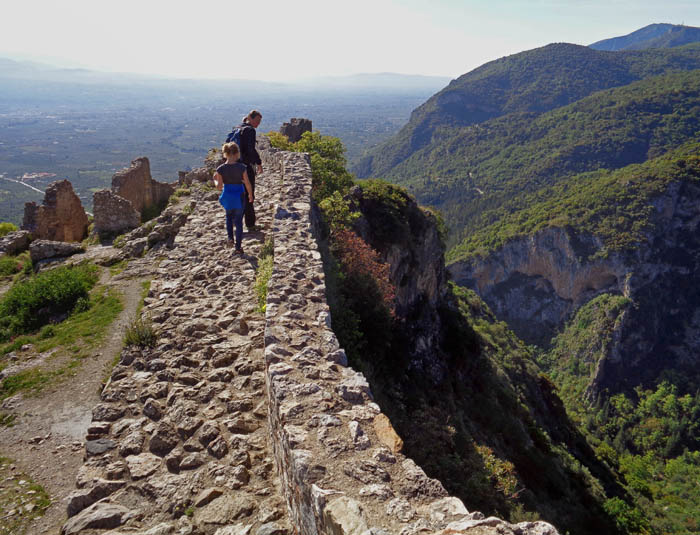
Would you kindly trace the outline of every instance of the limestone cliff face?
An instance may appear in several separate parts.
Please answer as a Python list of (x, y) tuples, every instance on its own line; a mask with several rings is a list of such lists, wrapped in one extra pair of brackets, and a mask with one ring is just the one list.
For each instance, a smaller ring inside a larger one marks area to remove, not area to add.
[(505, 320), (521, 338), (528, 342), (546, 346), (579, 306), (603, 292), (622, 295), (631, 299), (632, 303), (615, 333), (615, 342), (591, 379), (591, 392), (595, 395), (605, 389), (613, 391), (654, 379), (664, 368), (687, 369), (697, 364), (700, 344), (700, 294), (696, 282), (700, 273), (700, 237), (697, 232), (700, 221), (700, 187), (692, 182), (671, 182), (664, 192), (653, 201), (652, 223), (643, 240), (632, 252), (611, 254), (604, 258), (588, 259), (603, 246), (597, 237), (577, 234), (570, 229), (550, 228), (528, 237), (512, 241), (488, 257), (450, 264), (449, 271), (456, 282), (473, 289), (486, 301), (500, 319)]
[(361, 237), (381, 254), (382, 260), (390, 265), (390, 278), (396, 289), (396, 317), (408, 340), (411, 365), (427, 373), (436, 382), (441, 381), (447, 372), (446, 363), (438, 357), (441, 331), (441, 322), (438, 310), (446, 294), (446, 275), (444, 257), (445, 247), (441, 241), (434, 216), (420, 208), (413, 199), (406, 196), (405, 202), (397, 219), (387, 220), (385, 207), (381, 202), (369, 197), (359, 187), (354, 189), (351, 194), (362, 215), (356, 224), (356, 229)]

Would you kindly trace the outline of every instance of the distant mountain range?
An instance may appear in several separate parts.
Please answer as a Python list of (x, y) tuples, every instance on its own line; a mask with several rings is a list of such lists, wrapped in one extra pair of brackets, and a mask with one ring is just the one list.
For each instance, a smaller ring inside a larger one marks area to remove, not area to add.
[(670, 48), (684, 45), (700, 41), (700, 28), (681, 25), (665, 24), (651, 24), (627, 35), (598, 41), (589, 46), (596, 50), (607, 51), (640, 50), (655, 48)]
[(353, 75), (317, 77), (290, 82), (276, 82), (241, 79), (196, 79), (174, 78), (127, 73), (114, 73), (78, 68), (60, 68), (48, 64), (26, 61), (19, 61), (0, 57), (0, 79), (41, 81), (80, 84), (98, 84), (119, 86), (136, 84), (146, 87), (157, 87), (172, 86), (184, 88), (196, 87), (205, 90), (213, 90), (224, 88), (228, 91), (260, 92), (269, 93), (334, 91), (379, 91), (386, 90), (396, 92), (437, 91), (450, 81), (450, 77), (416, 75), (393, 73), (362, 73)]

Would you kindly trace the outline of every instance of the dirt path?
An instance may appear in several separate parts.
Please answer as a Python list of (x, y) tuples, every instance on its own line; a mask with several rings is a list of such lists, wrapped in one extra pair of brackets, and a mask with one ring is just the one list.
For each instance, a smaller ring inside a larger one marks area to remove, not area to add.
[(141, 300), (143, 281), (149, 278), (151, 259), (144, 258), (131, 262), (125, 271), (113, 277), (106, 268), (103, 273), (101, 283), (116, 288), (121, 294), (124, 309), (110, 327), (105, 343), (90, 357), (83, 360), (75, 375), (51, 384), (36, 395), (25, 396), (21, 393), (4, 401), (2, 409), (16, 417), (13, 427), (0, 427), (0, 454), (13, 459), (18, 469), (30, 476), (35, 482), (43, 486), (51, 497), (51, 505), (43, 516), (37, 519), (29, 526), (27, 533), (36, 534), (42, 533), (51, 534), (58, 533), (66, 515), (65, 497), (74, 490), (76, 474), (83, 461), (84, 440), (92, 409), (99, 401), (99, 392), (103, 380), (108, 374), (114, 360), (121, 350), (124, 327), (134, 315)]

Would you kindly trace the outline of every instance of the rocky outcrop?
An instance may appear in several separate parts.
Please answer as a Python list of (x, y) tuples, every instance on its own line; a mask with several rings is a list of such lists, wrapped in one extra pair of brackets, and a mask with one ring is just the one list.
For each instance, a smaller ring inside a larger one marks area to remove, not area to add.
[(606, 255), (594, 255), (603, 246), (597, 238), (578, 234), (568, 229), (550, 228), (528, 237), (512, 241), (487, 257), (451, 264), (448, 269), (457, 283), (474, 289), (489, 305), (499, 318), (507, 322), (520, 337), (529, 342), (546, 345), (578, 307), (601, 293), (619, 294), (633, 301), (618, 326), (606, 357), (601, 360), (591, 378), (590, 391), (593, 398), (605, 391), (614, 392), (652, 383), (664, 369), (693, 370), (700, 362), (700, 288), (695, 282), (700, 279), (700, 187), (691, 182), (674, 181), (653, 202), (651, 224), (642, 242), (632, 251)]
[(387, 186), (394, 189), (393, 194), (403, 199), (401, 208), (394, 210), (394, 217), (386, 217), (390, 208), (380, 199), (365, 195), (360, 187), (352, 188), (350, 198), (361, 216), (353, 225), (357, 233), (379, 253), (382, 260), (390, 266), (390, 279), (396, 290), (395, 307), (397, 326), (410, 340), (407, 356), (411, 367), (427, 375), (435, 383), (442, 381), (448, 373), (446, 363), (439, 355), (441, 324), (438, 309), (446, 294), (446, 273), (444, 261), (444, 245), (440, 237), (434, 215), (418, 207), (414, 199), (392, 186)]
[(489, 305), (499, 318), (507, 322), (518, 336), (529, 343), (547, 345), (552, 336), (560, 329), (573, 311), (599, 293), (604, 291), (625, 292), (626, 275), (631, 271), (628, 263), (621, 255), (615, 254), (591, 260), (587, 257), (602, 247), (602, 242), (597, 238), (589, 236), (577, 236), (570, 229), (558, 228), (549, 228), (529, 237), (509, 242), (497, 253), (484, 258), (476, 258), (468, 262), (457, 262), (449, 266), (450, 275), (458, 284), (474, 289)]
[(296, 142), (300, 140), (304, 132), (312, 132), (312, 122), (310, 119), (300, 118), (293, 118), (288, 122), (283, 123), (279, 131), (288, 138), (290, 142)]
[(31, 238), (31, 233), (26, 230), (20, 230), (9, 233), (0, 239), (0, 255), (6, 254), (7, 255), (16, 255), (26, 250), (29, 246)]
[[(146, 251), (163, 246), (172, 247), (175, 239), (181, 228), (188, 220), (188, 213), (192, 211), (197, 204), (197, 200), (192, 200), (183, 207), (172, 205), (167, 208), (155, 219), (133, 230), (121, 238), (122, 258), (129, 258), (142, 256)], [(217, 194), (207, 196), (210, 200), (218, 198)]]
[(102, 190), (94, 193), (93, 197), (94, 227), (95, 231), (101, 235), (117, 235), (137, 227), (140, 225), (140, 214), (134, 208), (131, 202), (124, 198), (108, 190)]
[(188, 172), (180, 171), (178, 174), (178, 184), (189, 186), (194, 183), (206, 183), (212, 179), (212, 174), (210, 170), (206, 167), (200, 167)]
[(22, 229), (30, 231), (34, 239), (41, 239), (70, 242), (75, 241), (81, 241), (87, 236), (88, 218), (79, 198), (75, 193), (71, 184), (68, 180), (52, 182), (47, 188), (44, 199), (41, 205), (31, 202), (25, 204), (24, 216)]
[(140, 157), (131, 162), (131, 167), (121, 170), (113, 176), (111, 189), (113, 193), (130, 201), (134, 209), (140, 213), (152, 207), (164, 206), (170, 196), (174, 191), (174, 187), (169, 184), (158, 182), (151, 177), (149, 160), (145, 157)]
[(79, 244), (69, 243), (57, 241), (43, 240), (34, 240), (29, 247), (31, 260), (34, 263), (47, 259), (59, 257), (65, 257), (84, 252), (84, 247)]

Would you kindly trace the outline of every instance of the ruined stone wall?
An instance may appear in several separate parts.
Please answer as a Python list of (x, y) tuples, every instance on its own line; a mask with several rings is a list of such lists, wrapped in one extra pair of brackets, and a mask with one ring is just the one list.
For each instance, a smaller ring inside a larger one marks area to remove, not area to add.
[(145, 157), (140, 157), (131, 162), (131, 167), (121, 170), (114, 175), (112, 181), (112, 192), (128, 200), (139, 213), (152, 206), (160, 206), (165, 204), (174, 190), (172, 185), (156, 181), (151, 177), (149, 160)]
[(460, 500), (449, 496), (440, 482), (430, 478), (410, 459), (400, 453), (401, 441), (373, 399), (368, 383), (364, 376), (348, 367), (345, 354), (332, 330), (330, 313), (326, 300), (323, 266), (315, 231), (318, 214), (311, 201), (311, 173), (308, 155), (266, 150), (263, 155), (265, 168), (278, 170), (272, 190), (278, 193), (272, 233), (274, 241), (274, 270), (269, 282), (266, 309), (265, 354), (271, 440), (292, 524), (298, 534), (356, 534), (360, 535), (439, 533), (485, 533), (556, 534), (556, 529), (543, 522), (510, 525), (497, 518), (485, 519), (481, 513), (469, 513)]
[(283, 123), (279, 131), (289, 139), (289, 141), (293, 143), (299, 141), (304, 133), (312, 131), (312, 121), (304, 118), (293, 118), (288, 122)]
[(41, 205), (31, 202), (25, 203), (25, 208), (22, 229), (31, 232), (34, 239), (39, 239), (70, 242), (83, 240), (87, 234), (88, 218), (83, 208), (81, 201), (74, 191), (71, 183), (67, 180), (52, 182), (48, 187)]

